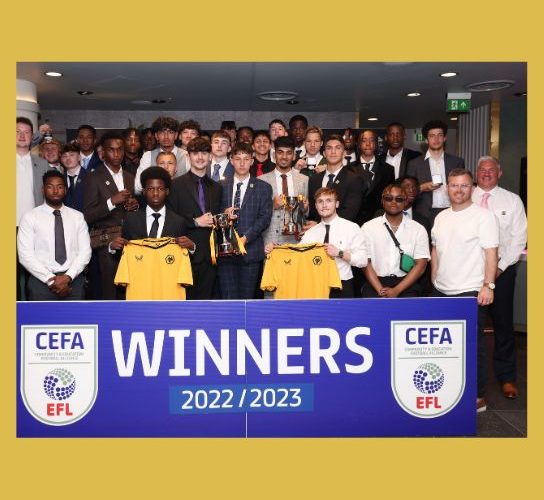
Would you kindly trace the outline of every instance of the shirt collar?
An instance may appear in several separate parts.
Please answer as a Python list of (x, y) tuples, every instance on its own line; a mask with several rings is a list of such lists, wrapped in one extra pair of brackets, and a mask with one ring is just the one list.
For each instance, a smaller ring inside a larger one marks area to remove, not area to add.
[(496, 186), (492, 189), (488, 191), (484, 191), (481, 187), (477, 186), (476, 185), (475, 192), (476, 194), (480, 196), (484, 196), (482, 195), (487, 192), (488, 193), (492, 195), (496, 194), (499, 188), (498, 184), (497, 186)]
[(368, 161), (364, 160), (362, 156), (360, 158), (360, 162), (363, 164), (369, 163), (371, 164), (375, 163), (375, 156), (372, 157), (371, 160)]
[(123, 170), (122, 165), (120, 168), (118, 172), (117, 173), (113, 172), (109, 166), (104, 162), (104, 166), (105, 166), (112, 176), (112, 177), (117, 175), (117, 176), (121, 174), (122, 176)]
[(166, 207), (164, 204), (163, 207), (158, 211), (157, 212), (153, 210), (150, 206), (146, 206), (146, 217), (150, 217), (152, 214), (159, 213), (164, 219), (166, 211)]
[[(425, 158), (423, 159), (427, 160), (427, 159), (431, 158), (431, 154), (429, 149), (428, 149), (425, 155)], [(442, 151), (441, 155), (438, 161), (443, 160), (444, 158), (444, 151)]]

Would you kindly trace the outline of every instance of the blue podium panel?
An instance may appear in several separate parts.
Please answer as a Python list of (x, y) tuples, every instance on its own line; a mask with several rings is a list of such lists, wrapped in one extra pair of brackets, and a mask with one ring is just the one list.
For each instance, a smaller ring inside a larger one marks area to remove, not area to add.
[(22, 437), (277, 437), (474, 435), (476, 431), (476, 302), (474, 298), (438, 299), (374, 299), (289, 301), (115, 302), (41, 303), (17, 303), (18, 371), (17, 434)]

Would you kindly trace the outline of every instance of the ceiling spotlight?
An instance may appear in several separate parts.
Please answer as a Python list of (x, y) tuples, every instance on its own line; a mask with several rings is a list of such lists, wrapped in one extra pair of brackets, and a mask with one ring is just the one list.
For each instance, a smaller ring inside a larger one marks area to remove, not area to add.
[(44, 72), (44, 75), (50, 77), (62, 77), (63, 75), (63, 73), (52, 71), (51, 71)]
[(287, 101), (294, 100), (298, 97), (298, 93), (293, 91), (267, 91), (263, 92), (257, 93), (257, 97), (262, 100), (269, 101)]
[(444, 78), (450, 78), (458, 75), (457, 74), (456, 72), (444, 72), (446, 73), (441, 73), (440, 76)]
[(378, 121), (378, 117), (370, 117), (366, 120), (371, 121)]
[(299, 101), (295, 99), (291, 99), (285, 102), (290, 105), (295, 105), (299, 103)]
[(148, 100), (133, 100), (132, 99), (131, 104), (142, 105), (148, 105), (152, 104), (152, 102)]
[(456, 116), (452, 117), (449, 119), (452, 121), (457, 121), (458, 119), (458, 117)]
[(82, 96), (85, 96), (93, 94), (93, 92), (91, 91), (85, 90), (84, 90), (77, 91), (77, 93)]
[(527, 92), (517, 92), (513, 94), (515, 95), (513, 96), (519, 97), (523, 96), (527, 96)]
[(469, 84), (464, 87), (472, 92), (486, 92), (495, 91), (507, 88), (512, 86), (516, 82), (511, 80), (490, 80), (492, 81), (477, 82)]
[(412, 93), (407, 93), (406, 96), (409, 97), (416, 97), (421, 96), (421, 93), (419, 92), (410, 92)]
[(155, 99), (151, 101), (153, 104), (162, 104), (166, 102), (164, 99)]

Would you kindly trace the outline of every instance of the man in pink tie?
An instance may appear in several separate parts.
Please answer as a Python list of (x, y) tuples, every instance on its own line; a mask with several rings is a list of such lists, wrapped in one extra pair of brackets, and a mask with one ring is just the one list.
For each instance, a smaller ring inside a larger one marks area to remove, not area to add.
[(519, 196), (498, 186), (498, 182), (502, 175), (502, 170), (498, 160), (490, 156), (484, 156), (479, 159), (476, 172), (477, 187), (473, 191), (472, 199), (474, 203), (493, 212), (499, 221), (499, 232), (498, 265), (495, 278), (494, 302), (489, 307), (494, 329), (494, 351), (493, 358), (495, 375), (502, 387), (503, 395), (507, 398), (513, 399), (517, 397), (515, 339), (513, 325), (513, 304), (517, 262), (526, 246), (527, 236), (527, 219), (522, 201)]

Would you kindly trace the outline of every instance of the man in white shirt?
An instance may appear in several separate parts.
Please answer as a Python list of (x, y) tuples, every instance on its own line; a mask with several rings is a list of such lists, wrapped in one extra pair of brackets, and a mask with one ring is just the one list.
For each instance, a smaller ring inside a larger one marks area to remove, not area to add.
[(498, 253), (499, 259), (495, 279), (494, 300), (489, 309), (493, 321), (494, 333), (494, 370), (505, 397), (512, 399), (517, 397), (515, 336), (513, 326), (513, 305), (517, 262), (526, 246), (527, 238), (527, 219), (522, 201), (519, 196), (498, 186), (498, 182), (502, 175), (502, 170), (498, 160), (490, 156), (483, 156), (478, 161), (476, 173), (477, 185), (472, 194), (472, 200), (475, 204), (488, 209), (494, 213), (499, 222), (499, 246)]
[[(284, 122), (280, 119), (273, 119), (269, 124), (268, 128), (270, 136), (271, 143), (274, 144), (276, 139), (280, 137), (288, 136), (289, 134), (286, 126)], [(275, 162), (275, 151), (272, 146), (270, 153), (270, 158), (272, 162)]]
[(323, 187), (315, 192), (315, 203), (317, 212), (321, 218), (320, 222), (307, 230), (302, 238), (301, 243), (325, 243), (327, 255), (334, 259), (337, 266), (342, 284), (342, 290), (334, 289), (330, 291), (330, 298), (354, 298), (352, 267), (359, 268), (366, 266), (368, 259), (363, 235), (358, 225), (337, 215), (337, 210), (339, 203), (337, 192), (333, 188)]
[[(429, 244), (427, 232), (422, 225), (403, 214), (406, 205), (407, 195), (401, 186), (391, 184), (384, 189), (382, 199), (384, 214), (365, 223), (362, 228), (369, 259), (369, 263), (364, 270), (366, 281), (363, 285), (362, 297), (415, 297), (423, 294), (418, 281), (425, 271), (427, 263), (430, 259)], [(412, 257), (414, 264), (410, 269), (401, 269), (401, 250), (406, 255)]]
[(319, 173), (324, 171), (327, 163), (321, 152), (321, 148), (323, 145), (323, 131), (318, 127), (311, 127), (306, 130), (304, 141), (305, 155), (296, 161), (294, 167), (306, 176), (311, 176), (315, 173)]
[(454, 169), (448, 175), (447, 191), (452, 206), (438, 214), (431, 232), (432, 247), (431, 256), (431, 277), (434, 288), (432, 295), (439, 297), (451, 297), (470, 296), (477, 297), (478, 311), (477, 399), (476, 406), (478, 412), (485, 411), (486, 405), (484, 397), (487, 378), (486, 349), (484, 338), (484, 329), (486, 318), (486, 307), (493, 303), (498, 256), (497, 251), (499, 244), (499, 227), (495, 215), (489, 210), (480, 207), (472, 202), (473, 180), (471, 172), (464, 169)]
[(66, 182), (63, 175), (54, 169), (43, 174), (43, 191), (45, 202), (25, 214), (21, 220), (17, 238), (19, 260), (31, 275), (28, 281), (28, 300), (82, 300), (84, 296), (84, 280), (81, 274), (91, 257), (91, 252), (88, 228), (82, 213), (65, 206), (63, 200), (66, 193)]

